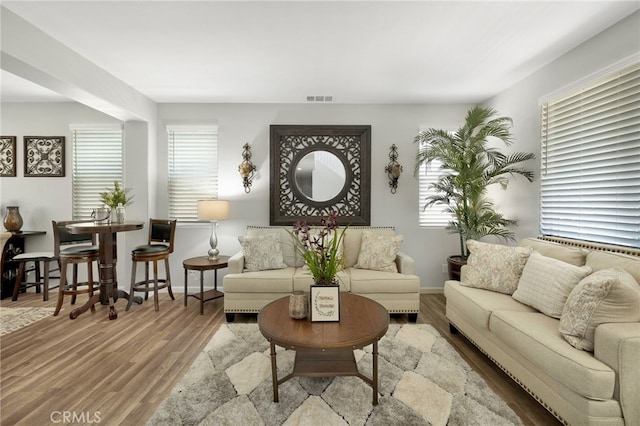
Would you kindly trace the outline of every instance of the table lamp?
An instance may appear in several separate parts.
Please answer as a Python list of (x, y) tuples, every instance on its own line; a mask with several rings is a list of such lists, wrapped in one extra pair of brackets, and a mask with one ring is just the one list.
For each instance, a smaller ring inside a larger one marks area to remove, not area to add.
[(208, 252), (209, 260), (214, 260), (218, 259), (219, 250), (217, 248), (217, 238), (216, 231), (218, 224), (218, 220), (223, 220), (229, 218), (229, 202), (225, 200), (209, 199), (211, 200), (197, 200), (197, 215), (199, 220), (207, 220), (211, 221), (212, 229), (210, 240), (210, 245), (211, 247)]

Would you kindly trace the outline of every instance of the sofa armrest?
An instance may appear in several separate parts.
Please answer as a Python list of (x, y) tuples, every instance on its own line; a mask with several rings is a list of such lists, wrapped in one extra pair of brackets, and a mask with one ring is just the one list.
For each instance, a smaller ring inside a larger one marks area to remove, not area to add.
[(461, 268), (460, 273), (460, 282), (464, 280), (467, 272), (467, 265), (463, 265)]
[(243, 252), (239, 251), (233, 255), (229, 258), (228, 263), (227, 273), (231, 274), (242, 273), (244, 269), (244, 259)]
[(410, 256), (405, 253), (398, 252), (396, 258), (396, 263), (398, 270), (398, 272), (404, 274), (415, 275), (415, 260)]
[(614, 396), (621, 402), (625, 424), (640, 424), (640, 404), (638, 404), (638, 396), (640, 392), (640, 323), (609, 323), (598, 326), (595, 331), (594, 346), (594, 357), (612, 368), (616, 374)]

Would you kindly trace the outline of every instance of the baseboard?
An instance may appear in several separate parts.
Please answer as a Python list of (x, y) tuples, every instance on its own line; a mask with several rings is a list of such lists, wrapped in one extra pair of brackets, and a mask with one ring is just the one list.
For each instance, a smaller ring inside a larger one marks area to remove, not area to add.
[(420, 294), (444, 294), (444, 287), (421, 287), (420, 290)]

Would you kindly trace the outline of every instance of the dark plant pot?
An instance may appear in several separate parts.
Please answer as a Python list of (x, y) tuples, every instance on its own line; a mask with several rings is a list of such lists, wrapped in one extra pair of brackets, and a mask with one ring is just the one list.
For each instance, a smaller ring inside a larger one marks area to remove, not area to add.
[(460, 275), (461, 267), (467, 264), (467, 260), (458, 255), (457, 254), (456, 256), (451, 256), (447, 258), (448, 268), (449, 280), (455, 280), (460, 281)]

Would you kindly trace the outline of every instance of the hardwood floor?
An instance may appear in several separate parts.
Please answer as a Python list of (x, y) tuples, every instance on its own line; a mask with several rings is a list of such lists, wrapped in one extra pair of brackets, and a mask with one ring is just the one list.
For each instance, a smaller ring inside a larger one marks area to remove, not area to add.
[[(204, 315), (199, 315), (199, 302), (191, 297), (187, 307), (183, 307), (182, 294), (176, 293), (176, 300), (172, 301), (167, 294), (160, 294), (160, 312), (155, 312), (151, 298), (141, 305), (134, 304), (129, 312), (125, 312), (126, 300), (117, 301), (118, 319), (109, 321), (107, 307), (97, 306), (97, 313), (86, 312), (73, 321), (68, 318), (71, 306), (67, 300), (58, 317), (51, 316), (0, 338), (0, 425), (88, 424), (115, 425), (140, 425), (145, 423), (179, 380), (221, 324), (225, 323), (222, 298), (205, 303)], [(443, 295), (422, 295), (419, 322), (433, 325), (521, 418), (525, 425), (556, 425), (560, 423), (462, 336), (450, 334), (444, 313), (445, 301)], [(49, 302), (44, 302), (38, 293), (21, 294), (17, 303), (5, 298), (0, 303), (4, 307), (55, 306), (57, 295), (53, 290)], [(236, 322), (256, 323), (256, 315), (236, 315)], [(406, 315), (393, 316), (391, 322), (408, 323)], [(87, 300), (79, 297), (78, 304)]]

